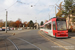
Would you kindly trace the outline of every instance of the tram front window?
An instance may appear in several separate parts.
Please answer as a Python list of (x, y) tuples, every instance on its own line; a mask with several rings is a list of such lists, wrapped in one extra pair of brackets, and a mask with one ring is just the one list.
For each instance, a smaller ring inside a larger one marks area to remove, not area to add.
[(57, 21), (57, 30), (67, 30), (66, 25), (66, 21)]

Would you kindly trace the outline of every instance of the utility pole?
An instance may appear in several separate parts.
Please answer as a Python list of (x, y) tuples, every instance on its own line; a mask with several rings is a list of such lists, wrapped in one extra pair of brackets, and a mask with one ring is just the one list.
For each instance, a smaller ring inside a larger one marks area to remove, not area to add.
[(56, 5), (55, 7), (55, 18), (56, 16)]
[(49, 21), (50, 19), (50, 14), (48, 14), (49, 16)]
[(7, 34), (7, 19), (8, 11), (6, 9), (6, 18), (5, 27), (5, 31)]

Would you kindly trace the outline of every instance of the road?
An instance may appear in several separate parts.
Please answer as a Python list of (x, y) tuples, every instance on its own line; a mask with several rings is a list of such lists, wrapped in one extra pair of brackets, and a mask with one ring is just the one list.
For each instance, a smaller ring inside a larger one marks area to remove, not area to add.
[(24, 31), (19, 31), (19, 32), (18, 34), (16, 30), (17, 35), (16, 33), (14, 36), (11, 34), (15, 31), (12, 31), (12, 33), (9, 33), (5, 34), (7, 33), (0, 33), (0, 50), (75, 50), (75, 38), (73, 34), (69, 34), (74, 37), (70, 38), (64, 39), (66, 38), (62, 39), (57, 39), (52, 37), (41, 31), (37, 30), (22, 30)]

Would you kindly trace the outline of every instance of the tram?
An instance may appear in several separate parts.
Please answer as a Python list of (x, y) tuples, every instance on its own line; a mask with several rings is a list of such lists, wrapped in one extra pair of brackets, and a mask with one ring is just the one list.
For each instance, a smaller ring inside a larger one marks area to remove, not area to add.
[(68, 38), (68, 32), (67, 28), (66, 19), (62, 18), (53, 18), (51, 19), (43, 25), (39, 27), (41, 27), (40, 31), (41, 30), (45, 32), (45, 33), (51, 36), (58, 38)]

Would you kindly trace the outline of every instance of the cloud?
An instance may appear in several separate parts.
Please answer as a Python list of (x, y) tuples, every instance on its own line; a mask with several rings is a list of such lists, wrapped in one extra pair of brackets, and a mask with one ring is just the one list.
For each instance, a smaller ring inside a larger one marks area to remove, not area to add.
[[(8, 20), (12, 20), (15, 21), (19, 18), (23, 21), (28, 21), (33, 20), (35, 23), (35, 20), (37, 20), (39, 24), (41, 20), (42, 21), (49, 20), (49, 13), (51, 18), (55, 16), (55, 7), (51, 6), (48, 5), (53, 5), (59, 0), (18, 0), (24, 3), (18, 3), (18, 2), (14, 5), (11, 7), (10, 6), (17, 1), (15, 0), (6, 0), (2, 1), (2, 2), (0, 6), (2, 7), (0, 7), (0, 11), (2, 11), (2, 8), (4, 11), (3, 12), (0, 12), (0, 19), (3, 19), (5, 22), (5, 16), (6, 18), (5, 14), (6, 16), (5, 10), (4, 9), (10, 7), (8, 10), (7, 9), (8, 13)], [(32, 7), (31, 6), (31, 5), (36, 5)], [(22, 4), (25, 3), (27, 4)]]
[(10, 6), (15, 2), (17, 1), (15, 0), (5, 0), (4, 3), (6, 6)]

